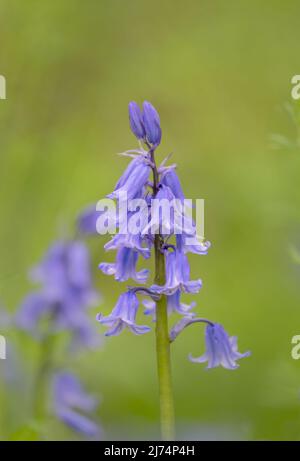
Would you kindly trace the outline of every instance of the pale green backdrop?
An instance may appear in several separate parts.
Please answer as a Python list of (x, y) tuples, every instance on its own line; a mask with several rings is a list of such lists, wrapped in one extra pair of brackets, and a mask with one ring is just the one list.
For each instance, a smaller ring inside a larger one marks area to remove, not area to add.
[[(300, 333), (300, 273), (289, 249), (300, 247), (300, 152), (298, 148), (270, 149), (270, 135), (280, 133), (292, 140), (296, 137), (295, 126), (284, 106), (291, 102), (291, 77), (299, 72), (300, 4), (296, 1), (265, 1), (153, 0), (149, 2), (138, 0), (43, 0), (0, 0), (0, 73), (7, 78), (7, 100), (0, 102), (0, 300), (12, 313), (31, 287), (26, 278), (27, 269), (38, 261), (46, 248), (56, 237), (73, 234), (73, 221), (79, 209), (110, 192), (127, 161), (114, 154), (137, 144), (128, 127), (127, 105), (130, 100), (150, 100), (160, 111), (163, 135), (159, 158), (173, 152), (187, 197), (205, 199), (206, 237), (213, 243), (208, 257), (191, 257), (193, 275), (203, 278), (203, 290), (196, 297), (198, 314), (220, 321), (231, 334), (239, 335), (240, 351), (252, 350), (252, 358), (242, 360), (240, 369), (233, 372), (221, 369), (206, 372), (203, 366), (189, 363), (186, 358), (188, 352), (199, 353), (203, 350), (203, 332), (196, 326), (185, 332), (173, 346), (173, 370), (178, 434), (180, 438), (300, 439), (300, 363), (291, 359), (291, 337)], [(107, 439), (158, 437), (158, 403), (153, 332), (143, 337), (134, 337), (128, 332), (107, 341), (100, 351), (83, 353), (74, 359), (57, 355), (56, 362), (77, 371), (88, 388), (103, 398), (98, 412)], [(8, 342), (14, 347), (15, 359), (0, 363), (3, 384), (5, 368), (15, 367), (21, 378), (12, 380), (7, 391), (2, 384), (0, 436), (6, 438), (28, 420), (28, 401), (32, 391), (30, 380), (39, 350), (30, 339), (13, 331)], [(98, 263), (104, 259), (103, 244), (108, 240), (99, 236), (88, 241), (92, 252), (95, 280), (103, 296), (102, 311), (109, 312), (123, 287), (96, 270)], [(74, 438), (73, 434), (50, 417), (46, 430), (47, 438)]]

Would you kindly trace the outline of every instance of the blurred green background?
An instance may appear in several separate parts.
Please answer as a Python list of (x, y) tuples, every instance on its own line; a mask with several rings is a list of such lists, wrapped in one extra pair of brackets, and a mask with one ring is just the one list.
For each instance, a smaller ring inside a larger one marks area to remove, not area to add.
[[(213, 243), (208, 257), (191, 257), (193, 275), (203, 278), (203, 289), (196, 297), (198, 314), (221, 322), (230, 333), (238, 335), (240, 351), (252, 350), (252, 357), (241, 361), (239, 370), (232, 372), (222, 369), (206, 372), (203, 366), (189, 363), (186, 357), (189, 351), (198, 356), (203, 349), (203, 334), (197, 326), (184, 333), (172, 347), (172, 358), (178, 437), (190, 439), (300, 439), (300, 363), (291, 359), (291, 337), (300, 333), (300, 299), (299, 268), (291, 256), (290, 247), (300, 248), (300, 151), (296, 148), (271, 150), (269, 141), (271, 133), (281, 133), (293, 140), (297, 133), (283, 104), (292, 102), (290, 78), (299, 72), (299, 1), (265, 1), (153, 0), (149, 2), (138, 0), (43, 0), (0, 0), (0, 71), (7, 79), (7, 101), (0, 101), (0, 301), (13, 313), (31, 286), (27, 279), (27, 269), (39, 260), (50, 243), (57, 237), (72, 235), (75, 215), (82, 207), (96, 201), (112, 190), (127, 161), (114, 154), (137, 145), (128, 127), (127, 105), (130, 100), (150, 100), (160, 112), (164, 139), (158, 153), (160, 159), (172, 151), (187, 198), (205, 198), (206, 238)], [(119, 337), (107, 340), (100, 351), (82, 353), (71, 360), (58, 355), (57, 361), (77, 372), (89, 390), (103, 398), (98, 412), (107, 439), (121, 438), (130, 439), (158, 437), (158, 400), (153, 332), (140, 338), (126, 332)], [(0, 361), (1, 381), (0, 439), (7, 437), (28, 420), (28, 396), (32, 390), (29, 377), (35, 367), (38, 348), (31, 339), (13, 332), (9, 338), (15, 349), (15, 362), (20, 377), (5, 390), (3, 380), (8, 361)], [(103, 297), (101, 311), (108, 314), (124, 287), (96, 270), (100, 260), (112, 260), (113, 255), (104, 255), (103, 246), (107, 239), (99, 236), (88, 240), (93, 256), (95, 280)], [(47, 437), (52, 439), (75, 438), (73, 434), (51, 417), (47, 427)]]

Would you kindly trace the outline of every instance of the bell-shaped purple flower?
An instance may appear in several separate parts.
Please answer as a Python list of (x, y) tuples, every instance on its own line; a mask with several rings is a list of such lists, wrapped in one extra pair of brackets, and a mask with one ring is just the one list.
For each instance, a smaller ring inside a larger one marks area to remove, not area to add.
[(129, 120), (131, 129), (134, 135), (140, 140), (144, 140), (146, 136), (145, 128), (144, 128), (142, 112), (141, 112), (140, 108), (136, 102), (132, 101), (133, 102), (130, 102), (128, 107), (129, 111)]
[(173, 169), (168, 169), (162, 176), (161, 183), (166, 186), (170, 188), (175, 198), (179, 199), (183, 201), (185, 199), (183, 191), (177, 174), (175, 170), (172, 168)]
[(160, 183), (159, 189), (154, 199), (151, 200), (151, 216), (141, 234), (146, 234), (150, 233), (153, 235), (157, 233), (167, 236), (175, 234), (181, 235), (184, 233), (188, 235), (194, 235), (195, 229), (192, 219), (186, 214), (184, 204), (180, 199), (175, 197), (170, 187)]
[(130, 278), (134, 280), (138, 283), (145, 283), (149, 274), (149, 270), (143, 269), (145, 270), (137, 271), (136, 268), (138, 257), (138, 252), (129, 248), (123, 247), (118, 250), (116, 259), (116, 263), (100, 263), (99, 268), (107, 275), (114, 275), (115, 279), (120, 282), (126, 281)]
[(150, 258), (150, 253), (149, 240), (147, 236), (143, 236), (140, 234), (132, 234), (130, 233), (122, 234), (118, 233), (111, 240), (104, 245), (105, 251), (114, 250), (119, 250), (125, 247), (136, 251), (140, 254), (146, 259)]
[(147, 183), (151, 169), (147, 159), (141, 155), (136, 157), (131, 161), (123, 174), (117, 183), (113, 192), (107, 195), (108, 198), (117, 199), (120, 197), (120, 194), (127, 194), (127, 199), (137, 198)]
[(126, 328), (135, 334), (140, 335), (149, 332), (150, 328), (147, 326), (136, 325), (136, 316), (139, 304), (138, 298), (135, 292), (130, 290), (125, 293), (121, 294), (115, 307), (109, 316), (103, 317), (102, 314), (98, 314), (97, 319), (100, 323), (108, 326), (109, 328), (105, 334), (107, 336), (117, 336)]
[(97, 406), (97, 401), (85, 392), (77, 378), (73, 374), (62, 372), (56, 374), (54, 378), (53, 387), (54, 413), (62, 422), (83, 435), (94, 438), (99, 436), (101, 432), (100, 426), (90, 419), (89, 414), (95, 410)]
[[(168, 315), (171, 315), (173, 313), (177, 313), (186, 317), (192, 318), (196, 315), (190, 311), (195, 307), (196, 303), (194, 301), (190, 304), (186, 304), (181, 301), (181, 293), (178, 289), (174, 294), (167, 296), (167, 307)], [(147, 298), (143, 300), (143, 304), (146, 308), (144, 312), (145, 315), (152, 315), (154, 322), (156, 319), (156, 303), (152, 300)]]
[(250, 352), (242, 353), (238, 353), (237, 341), (237, 337), (229, 337), (222, 325), (216, 323), (212, 325), (208, 323), (205, 334), (206, 352), (201, 357), (195, 358), (190, 355), (189, 360), (193, 362), (200, 363), (208, 362), (207, 368), (214, 368), (220, 365), (227, 369), (236, 369), (239, 365), (235, 362), (239, 359), (250, 356)]
[(176, 235), (176, 239), (177, 247), (181, 249), (184, 253), (191, 253), (201, 255), (207, 255), (208, 251), (212, 244), (208, 241), (202, 241), (198, 238), (196, 234), (194, 235), (188, 235), (184, 233)]
[(161, 294), (172, 295), (178, 290), (189, 293), (198, 293), (202, 286), (202, 282), (200, 279), (193, 281), (190, 280), (190, 268), (187, 257), (182, 251), (174, 250), (166, 253), (166, 282), (164, 286), (155, 285), (157, 284), (152, 285), (151, 290), (156, 293)]
[(147, 141), (151, 144), (155, 146), (159, 145), (161, 141), (161, 134), (160, 119), (158, 114), (156, 110), (149, 101), (144, 101), (143, 106), (143, 124), (145, 128)]

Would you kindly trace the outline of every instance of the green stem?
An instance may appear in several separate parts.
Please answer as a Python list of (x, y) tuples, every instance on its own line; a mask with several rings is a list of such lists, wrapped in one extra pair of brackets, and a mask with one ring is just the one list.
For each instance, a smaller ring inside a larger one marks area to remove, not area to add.
[(45, 415), (45, 406), (46, 396), (48, 384), (49, 372), (51, 367), (53, 347), (54, 339), (54, 335), (50, 334), (45, 337), (43, 341), (42, 346), (40, 361), (35, 381), (34, 390), (34, 408), (33, 406), (34, 417), (39, 420), (43, 419)]
[[(161, 434), (163, 440), (175, 440), (175, 427), (173, 397), (171, 375), (170, 345), (168, 329), (167, 300), (163, 295), (156, 305), (156, 343), (157, 365), (159, 385), (160, 412), (161, 424)], [(160, 251), (160, 249), (156, 250), (156, 273), (155, 282), (160, 285), (164, 283), (165, 275), (165, 265), (164, 256)]]
[[(175, 427), (174, 408), (172, 387), (171, 372), (170, 344), (168, 326), (167, 299), (164, 294), (156, 304), (156, 350), (159, 388), (161, 431), (162, 440), (175, 440)], [(165, 285), (165, 258), (162, 250), (163, 240), (160, 234), (155, 234), (155, 283), (161, 285)], [(158, 189), (159, 176), (155, 161), (154, 150), (150, 149), (151, 158), (153, 165), (153, 192), (154, 198), (157, 193)]]

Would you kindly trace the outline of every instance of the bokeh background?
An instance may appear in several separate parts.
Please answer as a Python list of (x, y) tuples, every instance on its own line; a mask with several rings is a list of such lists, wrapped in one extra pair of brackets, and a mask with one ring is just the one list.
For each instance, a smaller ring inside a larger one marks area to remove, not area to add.
[[(291, 337), (300, 333), (300, 272), (295, 255), (300, 247), (300, 151), (297, 145), (297, 128), (286, 105), (292, 103), (290, 78), (299, 72), (299, 1), (265, 1), (153, 0), (149, 2), (138, 0), (43, 0), (0, 0), (0, 73), (7, 78), (7, 101), (0, 101), (0, 301), (13, 314), (31, 286), (27, 278), (28, 269), (39, 260), (50, 243), (58, 237), (74, 235), (74, 220), (79, 210), (110, 192), (127, 162), (114, 154), (137, 145), (128, 127), (127, 105), (130, 100), (150, 100), (160, 112), (163, 134), (159, 158), (173, 151), (187, 198), (205, 198), (205, 235), (213, 244), (208, 256), (191, 258), (192, 274), (203, 279), (203, 289), (196, 297), (198, 313), (221, 322), (230, 333), (238, 335), (241, 351), (252, 350), (252, 358), (242, 360), (237, 372), (218, 369), (207, 372), (203, 366), (188, 362), (187, 353), (200, 354), (204, 346), (201, 328), (196, 326), (185, 332), (171, 348), (178, 437), (184, 439), (300, 439), (300, 362), (291, 359)], [(79, 374), (89, 391), (102, 397), (98, 417), (104, 429), (104, 439), (158, 438), (158, 400), (153, 332), (140, 338), (126, 332), (119, 337), (106, 340), (101, 349), (76, 355), (71, 359), (58, 354), (54, 360)], [(32, 339), (13, 331), (7, 334), (11, 352), (9, 360), (0, 361), (0, 439), (8, 438), (29, 420), (29, 400), (33, 391), (30, 378), (36, 367), (39, 347)], [(124, 287), (98, 271), (98, 262), (114, 257), (103, 253), (106, 238), (98, 236), (87, 241), (92, 253), (95, 280), (104, 300), (96, 311), (109, 312)], [(73, 439), (77, 437), (50, 415), (45, 428), (46, 439)], [(273, 133), (279, 133), (291, 141), (283, 148), (274, 149), (270, 140)]]

